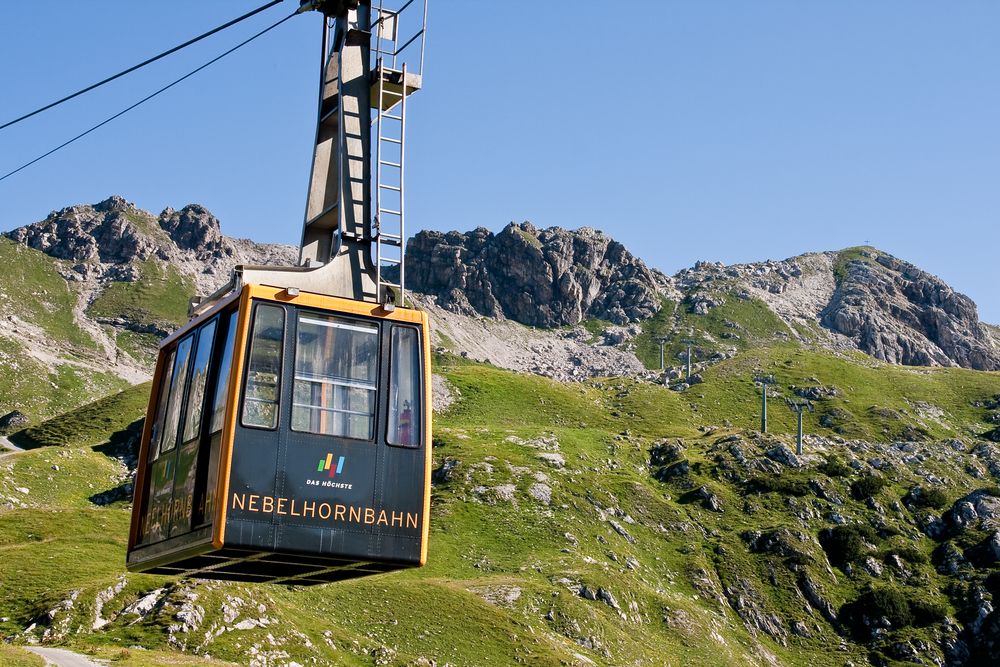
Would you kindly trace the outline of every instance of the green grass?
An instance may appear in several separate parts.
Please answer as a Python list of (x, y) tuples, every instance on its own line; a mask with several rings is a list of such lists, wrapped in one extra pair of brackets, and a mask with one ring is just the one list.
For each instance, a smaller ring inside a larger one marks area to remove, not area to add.
[(55, 342), (88, 351), (96, 349), (96, 342), (74, 322), (73, 312), (78, 298), (77, 292), (57, 271), (58, 262), (41, 252), (24, 246), (4, 237), (0, 238), (0, 312), (12, 314), (21, 320), (44, 330)]
[(146, 333), (139, 333), (127, 330), (122, 330), (114, 333), (117, 347), (135, 360), (149, 367), (153, 366), (156, 359), (160, 338), (154, 334)]
[[(894, 440), (910, 425), (919, 426), (933, 438), (970, 437), (986, 430), (981, 410), (972, 406), (972, 402), (989, 397), (1000, 391), (1000, 374), (953, 368), (924, 368), (893, 366), (862, 358), (863, 364), (828, 352), (804, 349), (794, 345), (777, 345), (750, 350), (733, 359), (719, 363), (705, 372), (706, 383), (697, 388), (703, 399), (688, 392), (693, 407), (706, 423), (718, 425), (728, 422), (741, 429), (756, 429), (759, 422), (760, 394), (751, 381), (756, 371), (773, 373), (778, 383), (776, 387), (785, 396), (791, 396), (790, 386), (811, 386), (818, 384), (837, 386), (842, 393), (836, 398), (815, 402), (816, 412), (804, 416), (807, 431), (835, 435), (834, 431), (819, 426), (819, 417), (837, 408), (850, 416), (844, 435), (878, 441)], [(777, 398), (769, 403), (769, 430), (779, 433), (793, 433), (795, 428), (795, 414)], [(917, 402), (924, 402), (940, 408), (947, 414), (942, 420), (922, 416), (913, 404)], [(888, 409), (903, 419), (886, 418), (886, 411), (872, 408)]]
[(42, 419), (74, 408), (98, 395), (103, 395), (124, 389), (128, 383), (112, 373), (97, 372), (76, 364), (65, 363), (59, 364), (52, 370), (32, 357), (22, 344), (16, 340), (0, 337), (0, 410), (6, 411), (19, 410), (34, 420)]
[(515, 228), (520, 237), (527, 243), (538, 250), (542, 250), (542, 243), (536, 236), (525, 230), (515, 226)]
[[(876, 512), (849, 493), (859, 474), (846, 466), (825, 466), (820, 455), (803, 470), (783, 470), (766, 489), (754, 488), (721, 438), (735, 432), (747, 457), (759, 457), (772, 443), (754, 444), (742, 421), (755, 428), (758, 397), (747, 375), (755, 366), (773, 370), (784, 387), (813, 376), (844, 391), (832, 401), (860, 415), (859, 430), (878, 434), (881, 423), (864, 404), (883, 405), (911, 419), (910, 401), (934, 397), (947, 413), (939, 432), (955, 433), (979, 415), (968, 401), (997, 393), (998, 375), (950, 369), (930, 372), (858, 363), (788, 345), (748, 351), (707, 371), (701, 397), (621, 378), (566, 385), (440, 354), (434, 368), (462, 393), (451, 409), (435, 418), (435, 468), (447, 457), (459, 461), (452, 480), (433, 489), (430, 560), (425, 568), (312, 588), (216, 583), (197, 585), (161, 577), (128, 575), (124, 590), (107, 604), (103, 617), (114, 620), (102, 631), (92, 632), (93, 597), (122, 576), (128, 517), (122, 504), (97, 508), (89, 497), (121, 483), (121, 466), (85, 444), (99, 441), (145, 408), (143, 386), (38, 427), (44, 443), (76, 443), (71, 447), (44, 447), (0, 459), (0, 498), (15, 495), (25, 505), (0, 511), (0, 610), (0, 634), (11, 636), (74, 591), (81, 591), (67, 627), (83, 629), (60, 640), (74, 648), (122, 665), (198, 664), (194, 652), (244, 665), (251, 646), (269, 647), (268, 634), (299, 664), (413, 665), (421, 658), (456, 665), (572, 665), (584, 657), (596, 664), (762, 665), (766, 653), (776, 664), (818, 667), (867, 663), (868, 648), (843, 637), (819, 615), (805, 612), (796, 581), (806, 572), (836, 608), (859, 599), (874, 580), (856, 566), (852, 575), (832, 571), (817, 538), (835, 509), (854, 526), (885, 522), (883, 529), (865, 532), (863, 550), (880, 558), (902, 553), (933, 606), (915, 608), (914, 614), (953, 613), (945, 595), (949, 582), (927, 558), (936, 544), (915, 535), (909, 510)], [(788, 635), (783, 646), (759, 631), (750, 632), (725, 597), (728, 589), (786, 626), (806, 622), (812, 637)], [(650, 446), (663, 439), (679, 440), (691, 473), (667, 483), (654, 480), (648, 467)], [(170, 652), (169, 631), (185, 593), (192, 592), (205, 617), (198, 631), (173, 635), (189, 655)], [(888, 483), (872, 497), (886, 509), (924, 478), (901, 466), (881, 473)], [(274, 618), (268, 627), (224, 631), (202, 647), (207, 632), (236, 624), (222, 619), (221, 607), (237, 598), (249, 604), (238, 619)], [(949, 499), (982, 484), (942, 457), (930, 456), (920, 466), (953, 480)], [(165, 586), (163, 606), (143, 622), (114, 616), (130, 603)], [(746, 531), (781, 534), (791, 553), (751, 553)], [(573, 585), (610, 591), (622, 609), (574, 593)], [(689, 493), (703, 485), (717, 496), (724, 512), (711, 512)], [(918, 623), (889, 636), (933, 641), (933, 630)], [(786, 409), (773, 409), (773, 432), (787, 434), (794, 425)], [(541, 479), (551, 490), (551, 504), (540, 503), (529, 494)], [(816, 479), (843, 504), (821, 501), (811, 487)], [(698, 428), (727, 420), (734, 426), (708, 435)], [(495, 487), (512, 485), (513, 501), (498, 500)], [(540, 453), (560, 454), (564, 468), (545, 463)], [(883, 584), (899, 586), (886, 563)]]
[(0, 665), (7, 667), (45, 667), (46, 662), (39, 656), (19, 647), (0, 644)]
[(663, 298), (661, 310), (653, 317), (642, 323), (642, 332), (635, 340), (637, 357), (650, 369), (659, 369), (659, 338), (666, 338), (664, 349), (665, 364), (669, 366), (683, 364), (687, 347), (683, 340), (689, 337), (695, 341), (693, 358), (696, 362), (709, 357), (716, 352), (733, 348), (744, 350), (763, 345), (770, 345), (776, 337), (787, 337), (791, 335), (790, 330), (765, 303), (757, 299), (740, 299), (734, 293), (726, 291), (722, 294), (723, 304), (710, 309), (706, 315), (695, 315), (690, 304), (680, 304)]
[(606, 329), (613, 324), (609, 321), (595, 318), (584, 320), (580, 323), (591, 335), (590, 343), (593, 343), (598, 341)]
[(91, 445), (105, 441), (109, 435), (124, 430), (128, 425), (145, 415), (151, 384), (145, 383), (106, 397), (23, 430), (13, 438), (24, 447), (56, 446), (75, 447)]
[(178, 326), (187, 321), (189, 300), (196, 292), (191, 279), (182, 275), (173, 267), (152, 258), (140, 264), (140, 277), (134, 282), (115, 282), (108, 286), (101, 295), (89, 305), (88, 314), (95, 317), (121, 317), (137, 323)]

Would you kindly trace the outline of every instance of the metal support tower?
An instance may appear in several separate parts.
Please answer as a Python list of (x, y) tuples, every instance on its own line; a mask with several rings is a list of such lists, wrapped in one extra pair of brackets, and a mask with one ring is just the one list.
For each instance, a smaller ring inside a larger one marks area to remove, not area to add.
[[(403, 301), (405, 233), (403, 216), (405, 116), (406, 98), (421, 88), (427, 0), (300, 0), (300, 12), (315, 10), (323, 14), (319, 101), (317, 109), (317, 126), (298, 267), (236, 266), (233, 282), (195, 307), (193, 313), (206, 309), (211, 302), (243, 283), (254, 283), (383, 304), (386, 310)], [(398, 282), (389, 282), (384, 273), (387, 266), (398, 266)]]
[(767, 376), (758, 376), (754, 378), (754, 381), (761, 384), (762, 388), (762, 396), (760, 429), (762, 433), (767, 433), (767, 402), (768, 386), (777, 382), (772, 374)]
[(687, 346), (686, 357), (686, 381), (689, 382), (692, 374), (692, 347), (696, 342), (695, 340), (689, 338), (681, 340)]
[(811, 402), (807, 400), (801, 400), (785, 399), (790, 408), (797, 413), (798, 428), (797, 429), (797, 441), (796, 454), (800, 456), (803, 452), (803, 413), (807, 410), (812, 413), (814, 409)]
[(659, 368), (661, 372), (665, 369), (664, 346), (665, 342), (670, 339), (667, 337), (658, 337), (657, 340), (659, 344)]

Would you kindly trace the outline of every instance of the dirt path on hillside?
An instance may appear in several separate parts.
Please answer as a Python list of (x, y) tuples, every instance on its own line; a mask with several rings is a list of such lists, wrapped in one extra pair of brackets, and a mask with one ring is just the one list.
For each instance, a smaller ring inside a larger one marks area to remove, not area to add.
[(53, 665), (56, 667), (99, 667), (101, 666), (82, 655), (63, 649), (43, 647), (24, 647), (25, 649), (42, 657), (46, 660), (47, 665)]
[(6, 436), (0, 436), (0, 447), (4, 451), (0, 451), (0, 458), (7, 456), (11, 454), (24, 451), (23, 449), (13, 444)]

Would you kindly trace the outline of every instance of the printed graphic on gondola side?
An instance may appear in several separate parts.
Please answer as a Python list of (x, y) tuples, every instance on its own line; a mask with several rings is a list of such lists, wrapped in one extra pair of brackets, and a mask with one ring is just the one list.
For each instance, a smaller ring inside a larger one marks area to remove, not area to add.
[(306, 479), (306, 486), (317, 486), (336, 489), (353, 490), (353, 484), (349, 482), (339, 481), (335, 478), (343, 478), (346, 457), (341, 455), (334, 462), (334, 453), (328, 452), (325, 457), (320, 459), (316, 468), (317, 473), (327, 472), (326, 479), (320, 478), (316, 478)]

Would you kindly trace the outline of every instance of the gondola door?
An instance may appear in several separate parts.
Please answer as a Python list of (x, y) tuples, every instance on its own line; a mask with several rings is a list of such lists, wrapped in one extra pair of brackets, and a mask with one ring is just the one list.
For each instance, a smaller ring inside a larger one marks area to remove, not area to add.
[(372, 558), (373, 554), (373, 524), (363, 521), (366, 507), (370, 513), (375, 496), (378, 384), (381, 350), (380, 322), (262, 301), (255, 304), (239, 421), (234, 439), (226, 533), (227, 546), (352, 559)]

